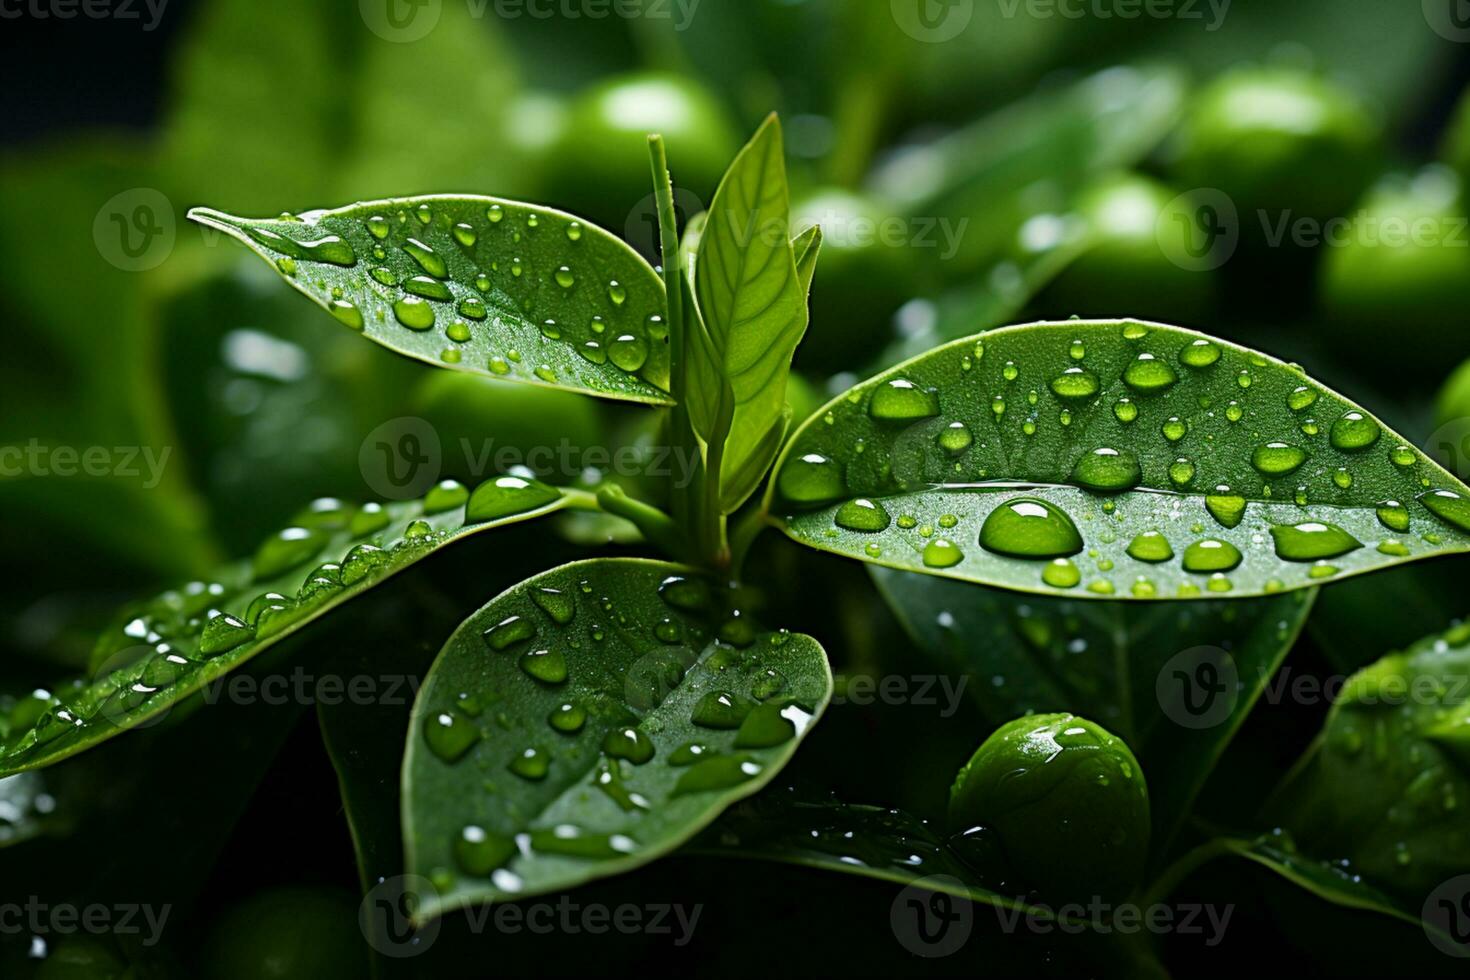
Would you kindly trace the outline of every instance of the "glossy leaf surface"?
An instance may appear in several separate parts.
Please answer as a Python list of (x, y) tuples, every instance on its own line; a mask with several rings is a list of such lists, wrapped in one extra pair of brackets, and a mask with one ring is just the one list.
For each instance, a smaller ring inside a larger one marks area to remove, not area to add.
[(193, 219), (235, 237), (272, 264), (291, 285), (330, 312), (342, 324), (395, 351), (429, 363), (525, 383), (563, 388), (623, 400), (668, 405), (668, 356), (663, 285), (656, 272), (630, 247), (600, 228), (554, 209), (488, 197), (430, 196), (362, 203), (276, 219), (244, 219), (201, 207), (189, 212)]
[(145, 723), (333, 609), (444, 546), (475, 533), (552, 513), (567, 505), (569, 499), (554, 488), (515, 476), (490, 478), (473, 493), (453, 481), (443, 482), (422, 499), (358, 507), (333, 499), (321, 499), (302, 511), (293, 524), (265, 541), (251, 561), (228, 567), (211, 581), (196, 581), (130, 609), (100, 638), (93, 656), (93, 681), (66, 685), (24, 700), (11, 711), (0, 776), (49, 765)]
[(1161, 324), (1079, 320), (1010, 327), (940, 347), (854, 387), (817, 412), (791, 440), (777, 463), (771, 506), (786, 534), (810, 546), (874, 563), (1029, 592), (1143, 600), (1258, 595), (1303, 588), (1425, 557), (1470, 550), (1470, 489), (1360, 408), (1283, 361), (1193, 332)]
[(408, 868), (436, 884), (417, 914), (427, 919), (454, 907), (557, 890), (642, 865), (682, 843), (731, 803), (755, 791), (776, 774), (827, 704), (833, 684), (821, 646), (805, 635), (761, 632), (712, 595), (710, 583), (673, 564), (637, 559), (597, 559), (558, 567), (515, 586), (472, 615), (449, 640), (430, 673), (416, 703), (404, 765), (403, 818)]

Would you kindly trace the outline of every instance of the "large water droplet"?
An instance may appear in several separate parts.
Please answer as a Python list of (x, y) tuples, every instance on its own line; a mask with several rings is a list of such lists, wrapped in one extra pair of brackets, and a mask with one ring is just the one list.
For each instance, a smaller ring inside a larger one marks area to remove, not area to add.
[(1310, 521), (1294, 525), (1278, 525), (1270, 528), (1277, 556), (1287, 561), (1312, 561), (1341, 556), (1362, 547), (1362, 543), (1342, 528), (1328, 523)]
[(465, 486), (456, 480), (446, 478), (437, 484), (424, 497), (423, 506), (425, 514), (435, 514), (455, 509), (465, 504), (469, 496), (469, 492)]
[(894, 378), (877, 387), (872, 396), (868, 410), (870, 417), (877, 421), (899, 423), (916, 421), (937, 416), (940, 412), (939, 396), (935, 390), (921, 387), (908, 379)]
[(231, 615), (220, 613), (210, 618), (204, 627), (199, 646), (199, 652), (206, 657), (218, 655), (240, 646), (249, 641), (255, 636), (256, 631), (254, 627)]
[(754, 707), (752, 702), (737, 694), (717, 690), (708, 692), (697, 701), (690, 715), (691, 722), (705, 727), (719, 729), (737, 729)]
[(1307, 453), (1300, 448), (1281, 441), (1274, 441), (1258, 447), (1253, 451), (1251, 459), (1252, 466), (1263, 475), (1270, 477), (1289, 474), (1299, 468), (1307, 460)]
[(699, 792), (731, 788), (749, 780), (762, 773), (763, 765), (755, 758), (747, 753), (718, 756), (700, 761), (687, 770), (676, 784), (672, 795), (678, 796)]
[(1022, 497), (1010, 500), (995, 508), (985, 520), (978, 539), (981, 546), (992, 552), (1018, 558), (1043, 559), (1071, 556), (1083, 550), (1083, 541), (1074, 523), (1062, 510), (1043, 500)]
[(411, 238), (403, 243), (402, 247), (426, 273), (439, 279), (445, 279), (448, 275), (447, 267), (442, 257), (437, 254), (431, 247), (416, 239)]
[(1074, 366), (1065, 370), (1050, 382), (1050, 388), (1057, 397), (1066, 400), (1080, 400), (1093, 397), (1098, 393), (1100, 386), (1097, 376), (1084, 368)]
[(517, 643), (531, 639), (536, 633), (536, 627), (531, 621), (519, 616), (512, 615), (484, 631), (483, 636), (487, 644), (496, 651), (502, 651)]
[(256, 552), (253, 561), (253, 574), (256, 581), (272, 578), (304, 563), (318, 553), (326, 544), (327, 536), (318, 530), (299, 527), (288, 527), (265, 541)]
[(1246, 501), (1244, 497), (1232, 493), (1228, 487), (1222, 485), (1205, 497), (1205, 505), (1207, 510), (1217, 523), (1226, 528), (1233, 528), (1241, 524), (1246, 508)]
[(1332, 447), (1341, 451), (1350, 452), (1363, 450), (1372, 446), (1380, 438), (1381, 428), (1374, 420), (1357, 411), (1350, 411), (1333, 423), (1329, 436)]
[(798, 506), (814, 506), (830, 502), (845, 495), (846, 490), (840, 464), (826, 456), (814, 452), (787, 460), (778, 477), (778, 486), (784, 499)]
[(1204, 539), (1193, 543), (1186, 548), (1182, 561), (1183, 567), (1186, 571), (1197, 573), (1223, 572), (1233, 570), (1242, 562), (1242, 554), (1233, 544), (1216, 539)]
[(935, 537), (926, 544), (922, 552), (921, 559), (924, 565), (931, 568), (947, 568), (959, 564), (963, 559), (963, 554), (960, 548), (951, 541), (942, 537)]
[(1136, 560), (1151, 563), (1160, 563), (1172, 560), (1174, 553), (1168, 540), (1160, 531), (1146, 531), (1135, 536), (1127, 548), (1127, 553)]
[(1082, 457), (1073, 469), (1070, 480), (1086, 489), (1100, 493), (1114, 493), (1131, 489), (1136, 486), (1141, 478), (1141, 469), (1137, 458), (1132, 452), (1103, 447), (1096, 449)]
[(1169, 363), (1156, 357), (1152, 353), (1143, 352), (1124, 369), (1123, 380), (1132, 390), (1146, 394), (1155, 394), (1165, 390), (1177, 382), (1178, 376)]
[(431, 750), (437, 757), (446, 762), (458, 761), (481, 737), (478, 728), (469, 720), (452, 711), (431, 713), (425, 720), (424, 727), (425, 740)]
[(575, 601), (572, 596), (560, 590), (548, 587), (538, 587), (530, 592), (533, 602), (559, 625), (568, 625), (575, 617)]
[(1470, 532), (1470, 500), (1458, 493), (1450, 490), (1440, 489), (1421, 494), (1417, 499), (1436, 516), (1465, 532)]
[(546, 753), (537, 747), (527, 747), (517, 754), (507, 766), (512, 773), (530, 781), (539, 781), (545, 778), (549, 770), (549, 759)]
[(637, 727), (623, 726), (609, 730), (602, 743), (602, 751), (612, 758), (625, 759), (636, 765), (645, 764), (655, 756), (655, 746), (649, 736)]
[(891, 523), (891, 516), (880, 503), (866, 498), (859, 498), (847, 502), (839, 509), (834, 519), (837, 525), (849, 530), (864, 532), (878, 532), (886, 529)]
[[(522, 654), (518, 662), (524, 672), (540, 682), (551, 685), (557, 685), (567, 682), (568, 672), (564, 657), (560, 650), (548, 649), (536, 649)], [(489, 636), (489, 641), (493, 647), (496, 639)]]
[(407, 296), (394, 301), (393, 308), (395, 317), (401, 325), (414, 330), (424, 331), (433, 327), (435, 320), (434, 310), (426, 300), (413, 296)]
[(557, 489), (534, 479), (516, 476), (505, 475), (492, 478), (480, 484), (469, 498), (466, 511), (466, 523), (476, 523), (492, 521), (544, 507), (560, 499), (561, 494)]
[(1180, 351), (1178, 356), (1181, 363), (1192, 368), (1201, 368), (1208, 367), (1216, 363), (1220, 359), (1221, 351), (1218, 345), (1207, 339), (1199, 339), (1185, 345)]
[(515, 855), (517, 849), (513, 838), (487, 831), (476, 825), (465, 826), (455, 841), (454, 850), (456, 861), (466, 873), (481, 877), (487, 876)]
[(1044, 583), (1055, 588), (1068, 589), (1077, 586), (1081, 580), (1081, 572), (1069, 558), (1057, 558), (1046, 565), (1042, 572), (1042, 579)]

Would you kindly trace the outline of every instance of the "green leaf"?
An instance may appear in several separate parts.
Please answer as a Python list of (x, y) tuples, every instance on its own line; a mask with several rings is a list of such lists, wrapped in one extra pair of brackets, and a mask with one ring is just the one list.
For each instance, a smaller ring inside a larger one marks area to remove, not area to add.
[(99, 639), (93, 658), (94, 681), (60, 688), (47, 700), (21, 706), (23, 725), (12, 712), (10, 734), (0, 753), (0, 776), (50, 765), (146, 722), (346, 602), (443, 547), (475, 533), (553, 513), (571, 503), (571, 496), (544, 484), (515, 477), (493, 477), (473, 493), (453, 481), (444, 481), (422, 499), (357, 507), (327, 497), (304, 509), (292, 525), (263, 542), (252, 561), (229, 566), (211, 581), (196, 581), (130, 609)]
[[(916, 643), (946, 669), (959, 672), (967, 681), (965, 690), (995, 725), (1032, 713), (1075, 712), (1101, 724), (1129, 744), (1148, 776), (1155, 850), (1162, 851), (1190, 809), (1197, 792), (1295, 642), (1313, 606), (1316, 590), (1299, 591), (1250, 603), (1207, 601), (1180, 605), (1092, 603), (1070, 598), (1032, 597), (873, 566), (872, 573), (878, 588)], [(1214, 676), (1209, 688), (1199, 684)]]
[(1462, 812), (1470, 790), (1470, 624), (1462, 624), (1442, 634), (1426, 637), (1402, 653), (1391, 654), (1348, 678), (1330, 712), (1320, 737), (1283, 784), (1268, 811), (1268, 819), (1289, 831), (1301, 852), (1339, 863), (1417, 911), (1430, 891), (1451, 877), (1470, 873), (1470, 830)]
[(884, 565), (1036, 593), (1139, 600), (1258, 595), (1306, 587), (1434, 555), (1470, 551), (1470, 489), (1366, 412), (1292, 366), (1242, 347), (1175, 327), (1129, 321), (1077, 320), (1006, 328), (946, 345), (860, 384), (826, 405), (793, 436), (776, 465), (768, 501), (787, 535), (814, 548)]
[(820, 225), (812, 225), (792, 240), (792, 247), (797, 275), (804, 293), (809, 295), (822, 242), (822, 231)]
[(458, 906), (558, 890), (642, 865), (681, 844), (733, 801), (753, 793), (779, 771), (829, 700), (833, 684), (821, 646), (803, 634), (762, 633), (735, 613), (721, 623), (709, 583), (676, 565), (638, 559), (600, 559), (561, 566), (511, 588), (471, 616), (446, 644), (417, 698), (403, 770), (403, 818), (408, 870), (435, 880), (438, 894), (426, 896), (417, 914), (426, 919)]
[(696, 433), (708, 444), (724, 442), (720, 476), (722, 505), (728, 513), (742, 502), (748, 461), (770, 444), (772, 430), (781, 424), (792, 355), (808, 324), (804, 281), (798, 273), (789, 234), (789, 200), (780, 127), (773, 114), (738, 155), (720, 185), (698, 239), (698, 253), (693, 273), (701, 329), (695, 327), (690, 348), (690, 417)]
[(191, 210), (190, 218), (234, 236), (273, 264), (291, 284), (351, 328), (400, 353), (442, 367), (648, 404), (670, 404), (663, 285), (656, 272), (633, 250), (602, 229), (552, 209), (489, 197), (428, 196), (362, 203), (278, 219), (245, 219), (202, 208)]
[(1255, 839), (1221, 838), (1216, 843), (1230, 853), (1265, 867), (1296, 885), (1335, 905), (1380, 913), (1417, 925), (1425, 925), (1419, 916), (1402, 907), (1395, 899), (1376, 888), (1360, 876), (1336, 863), (1302, 855), (1288, 836), (1279, 833), (1264, 835)]

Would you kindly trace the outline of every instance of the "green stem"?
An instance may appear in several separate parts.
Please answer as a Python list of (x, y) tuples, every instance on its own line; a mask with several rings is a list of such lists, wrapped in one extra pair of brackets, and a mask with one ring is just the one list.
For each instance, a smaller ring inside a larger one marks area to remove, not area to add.
[(726, 396), (722, 397), (712, 436), (712, 442), (708, 443), (706, 465), (700, 475), (701, 497), (699, 520), (703, 558), (717, 569), (726, 570), (730, 563), (730, 550), (726, 535), (726, 516), (723, 510), (721, 496), (721, 476), (724, 450), (733, 417), (733, 400), (726, 389)]
[(605, 512), (626, 519), (635, 525), (649, 541), (657, 545), (675, 558), (685, 558), (685, 539), (672, 518), (654, 506), (628, 496), (622, 488), (615, 484), (609, 484), (600, 488), (595, 495), (596, 504)]
[(769, 525), (768, 512), (763, 504), (744, 515), (737, 523), (731, 534), (731, 577), (738, 582), (741, 578), (746, 557), (751, 547), (762, 531)]
[[(687, 401), (686, 339), (687, 335), (683, 305), (683, 283), (687, 274), (680, 249), (672, 183), (667, 164), (666, 150), (661, 135), (649, 135), (650, 160), (659, 222), (661, 260), (665, 287), (670, 349), (670, 392), (675, 402), (669, 418), (668, 435), (675, 451), (682, 454), (684, 459), (697, 461), (700, 457), (699, 446), (690, 423)], [(669, 500), (674, 520), (685, 536), (690, 536), (693, 485), (683, 487), (670, 485)]]

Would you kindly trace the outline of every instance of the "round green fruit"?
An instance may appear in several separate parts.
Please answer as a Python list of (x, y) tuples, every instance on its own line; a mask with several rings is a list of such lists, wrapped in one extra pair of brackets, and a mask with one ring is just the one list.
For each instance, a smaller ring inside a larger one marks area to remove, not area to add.
[(1082, 194), (1076, 207), (1085, 224), (1088, 247), (1045, 291), (1039, 303), (1048, 315), (1117, 316), (1126, 315), (1168, 322), (1191, 323), (1207, 315), (1214, 297), (1214, 269), (1188, 268), (1170, 257), (1188, 255), (1191, 231), (1186, 224), (1172, 219), (1171, 205), (1178, 193), (1151, 179), (1132, 175), (1113, 178)]
[(1141, 880), (1148, 854), (1150, 815), (1148, 793), (1141, 767), (1125, 743), (1096, 724), (1068, 713), (1025, 716), (1000, 727), (982, 744), (958, 774), (950, 792), (949, 822), (956, 834), (984, 827), (993, 837), (1020, 883), (1033, 889), (1040, 900), (1051, 902), (1121, 899)]
[(1371, 177), (1379, 149), (1380, 125), (1372, 113), (1349, 92), (1314, 74), (1286, 68), (1243, 68), (1226, 73), (1198, 95), (1181, 129), (1177, 176), (1186, 188), (1216, 188), (1230, 197), (1247, 227), (1258, 227), (1257, 212), (1265, 209), (1273, 220), (1288, 209), (1295, 215), (1324, 218), (1343, 213)]
[(653, 193), (647, 136), (656, 132), (664, 137), (671, 172), (678, 187), (693, 192), (707, 207), (719, 181), (741, 144), (735, 128), (719, 99), (691, 79), (671, 74), (641, 73), (610, 78), (580, 93), (572, 100), (564, 124), (545, 157), (552, 203), (583, 213), (621, 234), (642, 200)]
[(354, 977), (366, 975), (368, 951), (357, 922), (357, 902), (350, 893), (333, 889), (286, 887), (261, 891), (225, 912), (210, 931), (200, 952), (200, 972), (211, 980), (315, 980), (322, 977)]
[(1413, 178), (1390, 178), (1373, 189), (1361, 207), (1325, 238), (1321, 280), (1322, 305), (1337, 329), (1340, 353), (1360, 364), (1382, 365), (1386, 343), (1413, 356), (1394, 360), (1421, 377), (1443, 378), (1465, 353), (1464, 312), (1470, 305), (1470, 246), (1457, 178), (1444, 167), (1431, 167)]

